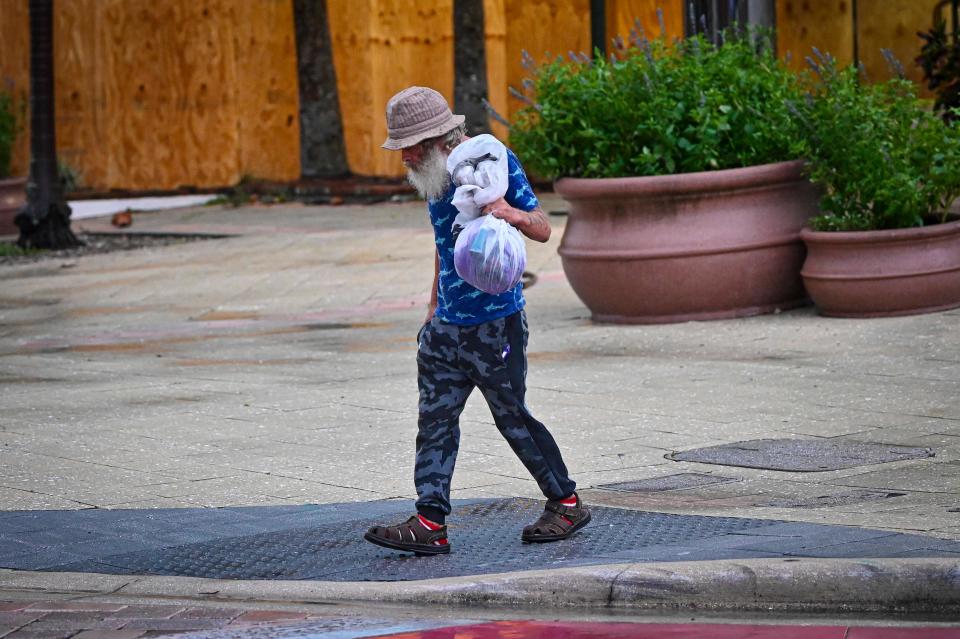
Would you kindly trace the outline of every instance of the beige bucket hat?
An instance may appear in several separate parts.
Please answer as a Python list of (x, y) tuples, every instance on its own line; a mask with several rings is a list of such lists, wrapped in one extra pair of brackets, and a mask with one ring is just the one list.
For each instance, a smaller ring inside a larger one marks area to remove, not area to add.
[(396, 94), (388, 101), (386, 109), (386, 118), (388, 129), (388, 137), (381, 147), (386, 149), (399, 150), (413, 146), (426, 139), (446, 134), (463, 123), (466, 118), (462, 115), (456, 115), (452, 113), (446, 100), (439, 92), (427, 87), (412, 86)]

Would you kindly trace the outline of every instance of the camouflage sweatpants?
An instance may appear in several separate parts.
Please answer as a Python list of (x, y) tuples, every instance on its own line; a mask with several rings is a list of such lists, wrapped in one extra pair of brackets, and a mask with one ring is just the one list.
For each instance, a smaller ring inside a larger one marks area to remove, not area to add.
[(560, 499), (574, 492), (575, 484), (569, 477), (558, 447), (546, 427), (531, 415), (525, 403), (527, 325), (525, 313), (521, 311), (510, 316), (473, 326), (462, 326), (445, 323), (435, 318), (424, 326), (418, 338), (419, 406), (418, 434), (416, 444), (415, 482), (418, 495), (417, 508), (424, 516), (450, 513), (449, 491), (459, 444), (459, 418), (468, 397), (474, 387), (479, 388), (489, 406), (498, 429), (549, 499)]

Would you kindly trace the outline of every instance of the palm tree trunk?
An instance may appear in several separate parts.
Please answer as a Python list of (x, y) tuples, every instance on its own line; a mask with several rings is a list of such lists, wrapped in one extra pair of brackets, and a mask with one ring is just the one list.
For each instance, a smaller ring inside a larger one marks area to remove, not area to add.
[(468, 134), (473, 135), (490, 132), (487, 113), (483, 106), (483, 102), (487, 97), (488, 90), (486, 72), (485, 39), (483, 0), (454, 0), (453, 16), (454, 26), (454, 68), (455, 72), (454, 95), (454, 111), (465, 116)]
[(26, 204), (14, 220), (21, 231), (17, 244), (23, 248), (61, 249), (82, 245), (70, 229), (70, 209), (64, 198), (64, 191), (58, 169), (55, 141), (55, 117), (53, 51), (53, 0), (29, 0), (30, 47), (30, 61), (31, 157)]
[(606, 23), (605, 0), (591, 0), (590, 6), (591, 46), (590, 57), (598, 52), (601, 58), (606, 57)]
[(300, 102), (301, 158), (301, 172), (304, 177), (326, 177), (346, 175), (349, 171), (345, 149), (341, 115), (338, 98), (336, 73), (333, 63), (327, 7), (327, 0), (294, 0), (294, 15), (298, 64), (298, 78)]

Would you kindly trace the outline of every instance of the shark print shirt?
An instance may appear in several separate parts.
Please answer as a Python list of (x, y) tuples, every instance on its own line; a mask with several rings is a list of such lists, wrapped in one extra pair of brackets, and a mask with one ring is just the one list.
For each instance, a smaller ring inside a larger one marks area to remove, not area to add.
[[(440, 263), (436, 316), (443, 322), (460, 325), (474, 325), (511, 315), (525, 306), (521, 283), (511, 290), (499, 295), (490, 295), (475, 288), (462, 279), (457, 273), (454, 266), (454, 247), (453, 222), (458, 212), (451, 202), (455, 188), (451, 186), (444, 197), (429, 202), (428, 207)], [(512, 207), (524, 211), (530, 211), (538, 207), (539, 203), (515, 154), (508, 149), (508, 160), (509, 182), (505, 199)]]

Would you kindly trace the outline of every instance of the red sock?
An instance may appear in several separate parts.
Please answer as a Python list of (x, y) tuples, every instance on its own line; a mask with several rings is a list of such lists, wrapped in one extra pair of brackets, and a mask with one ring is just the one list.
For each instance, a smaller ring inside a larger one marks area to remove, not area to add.
[(568, 497), (560, 500), (559, 503), (565, 506), (569, 506), (574, 507), (577, 505), (577, 496), (575, 492)]
[(418, 514), (417, 516), (421, 524), (426, 528), (431, 531), (435, 531), (441, 529), (443, 526), (429, 520), (422, 516), (423, 515)]
[[(426, 528), (431, 531), (435, 531), (441, 529), (443, 526), (427, 519), (419, 514), (417, 516), (420, 523)], [(448, 544), (447, 538), (442, 538), (434, 541), (432, 545), (443, 546)]]

